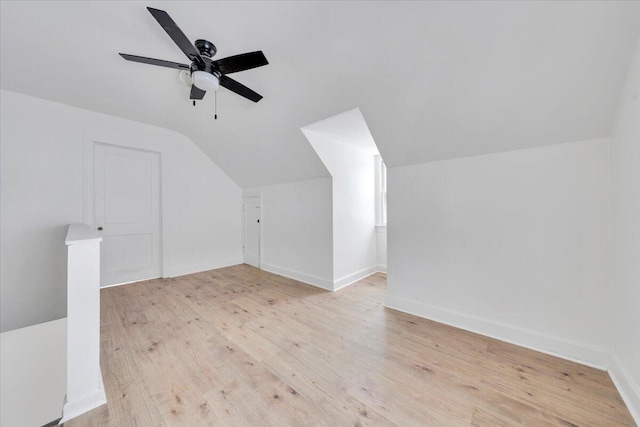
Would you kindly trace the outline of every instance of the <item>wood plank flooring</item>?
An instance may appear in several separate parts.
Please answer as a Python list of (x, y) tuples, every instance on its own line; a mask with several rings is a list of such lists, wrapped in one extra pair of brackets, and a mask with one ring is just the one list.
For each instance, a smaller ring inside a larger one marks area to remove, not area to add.
[(108, 404), (64, 424), (68, 427), (91, 426), (575, 426), (634, 426), (634, 422), (606, 372), (605, 372), (382, 307), (387, 282), (385, 274), (376, 274), (334, 294), (245, 265), (241, 265), (172, 279), (160, 279), (101, 290), (101, 360)]

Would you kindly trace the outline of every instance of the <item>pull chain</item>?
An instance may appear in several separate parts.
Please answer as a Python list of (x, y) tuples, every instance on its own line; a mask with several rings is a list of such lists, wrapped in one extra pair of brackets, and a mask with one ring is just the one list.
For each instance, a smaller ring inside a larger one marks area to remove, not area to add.
[(214, 100), (214, 119), (217, 120), (217, 91), (215, 91)]

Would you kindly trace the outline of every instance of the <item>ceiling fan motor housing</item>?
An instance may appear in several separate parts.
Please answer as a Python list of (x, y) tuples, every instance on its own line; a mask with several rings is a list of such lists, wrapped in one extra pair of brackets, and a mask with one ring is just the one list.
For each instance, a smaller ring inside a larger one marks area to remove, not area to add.
[(212, 58), (217, 52), (216, 46), (212, 43), (206, 40), (202, 39), (195, 40), (195, 46), (198, 50), (201, 55), (205, 57)]
[(202, 39), (198, 39), (194, 44), (200, 53), (204, 62), (205, 63), (200, 63), (197, 61), (192, 62), (190, 69), (191, 73), (198, 71), (203, 71), (211, 74), (215, 76), (219, 79), (221, 74), (215, 67), (212, 63), (211, 58), (216, 54), (217, 50), (214, 44), (206, 40)]

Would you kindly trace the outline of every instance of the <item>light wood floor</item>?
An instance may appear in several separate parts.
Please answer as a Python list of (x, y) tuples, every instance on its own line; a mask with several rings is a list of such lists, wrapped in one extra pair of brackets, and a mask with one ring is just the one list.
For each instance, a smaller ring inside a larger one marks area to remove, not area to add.
[(109, 404), (64, 424), (68, 427), (89, 426), (497, 426), (509, 425), (618, 426), (635, 425), (607, 373), (382, 307), (387, 277), (379, 273), (335, 293), (328, 292), (244, 265), (172, 279), (154, 280), (102, 290), (102, 367)]

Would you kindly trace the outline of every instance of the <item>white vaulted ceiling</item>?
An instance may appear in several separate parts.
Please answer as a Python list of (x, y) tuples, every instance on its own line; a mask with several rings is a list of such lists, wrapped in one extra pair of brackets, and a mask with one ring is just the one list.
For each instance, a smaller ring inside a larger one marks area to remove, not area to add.
[(360, 110), (356, 108), (306, 126), (301, 129), (309, 141), (310, 134), (320, 134), (325, 138), (344, 144), (356, 149), (366, 152), (373, 157), (380, 154)]
[[(28, 1), (1, 3), (1, 88), (176, 130), (190, 138), (243, 188), (325, 176), (327, 172), (299, 128), (359, 106), (387, 165), (393, 166), (608, 136), (616, 103), (640, 30), (640, 2), (233, 2), (93, 2)], [(263, 49), (270, 65), (231, 76), (265, 96), (257, 105), (223, 89), (218, 93), (218, 121), (213, 121), (213, 98), (210, 94), (195, 108), (190, 105), (188, 88), (178, 81), (177, 71), (123, 61), (118, 51), (184, 63), (186, 58), (147, 11), (146, 5), (166, 10), (191, 40), (203, 37), (217, 44), (218, 58)]]

